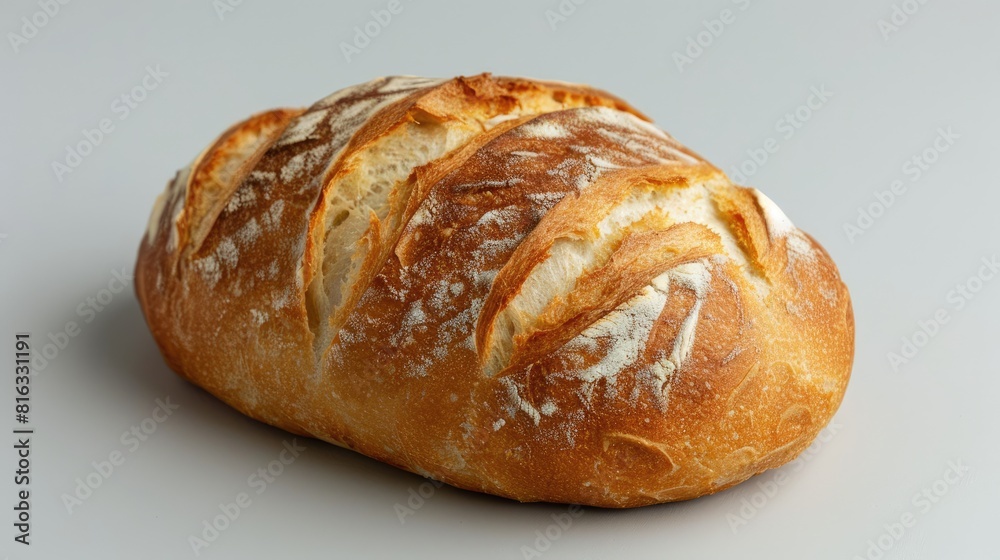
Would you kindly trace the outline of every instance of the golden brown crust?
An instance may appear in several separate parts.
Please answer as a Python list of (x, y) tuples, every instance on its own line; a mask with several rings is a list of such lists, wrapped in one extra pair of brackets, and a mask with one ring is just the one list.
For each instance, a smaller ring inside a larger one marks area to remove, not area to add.
[[(643, 115), (619, 99), (589, 87), (485, 75), (449, 80), (382, 78), (334, 94), (305, 110), (277, 110), (256, 116), (228, 130), (161, 195), (138, 256), (136, 290), (148, 323), (170, 367), (246, 414), (296, 433), (314, 436), (454, 485), (526, 501), (543, 500), (620, 507), (687, 499), (718, 491), (792, 459), (808, 445), (840, 405), (853, 361), (854, 326), (849, 296), (829, 256), (758, 191), (732, 185), (718, 169), (649, 124)], [(367, 174), (390, 183), (390, 190), (350, 196), (375, 196), (385, 207), (357, 205), (357, 222), (366, 226), (355, 241), (340, 230), (347, 187)], [(426, 133), (443, 147), (412, 146), (409, 168), (371, 168), (375, 156)], [(342, 273), (329, 265), (336, 258), (351, 262), (344, 298), (330, 292)]]

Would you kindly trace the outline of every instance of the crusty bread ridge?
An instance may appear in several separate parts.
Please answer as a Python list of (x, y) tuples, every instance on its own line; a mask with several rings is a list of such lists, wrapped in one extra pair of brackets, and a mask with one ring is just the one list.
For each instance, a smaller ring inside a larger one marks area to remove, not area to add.
[(645, 116), (615, 96), (586, 86), (484, 75), (444, 80), (391, 76), (342, 90), (305, 109), (278, 109), (256, 115), (228, 129), (169, 184), (154, 208), (136, 265), (136, 291), (147, 322), (168, 364), (180, 374), (251, 417), (299, 434), (313, 436), (455, 486), (517, 499), (622, 507), (688, 499), (723, 489), (795, 458), (830, 420), (843, 397), (853, 361), (854, 327), (850, 298), (829, 255), (758, 190), (733, 185), (721, 171), (650, 124)]

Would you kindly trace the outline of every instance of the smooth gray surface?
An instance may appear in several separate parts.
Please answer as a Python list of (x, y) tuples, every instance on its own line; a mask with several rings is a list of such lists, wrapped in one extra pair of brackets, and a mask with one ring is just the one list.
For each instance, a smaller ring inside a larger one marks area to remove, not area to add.
[[(1, 48), (0, 287), (3, 427), (13, 427), (13, 332), (30, 331), (37, 347), (73, 319), (82, 330), (33, 380), (32, 546), (13, 543), (13, 441), (4, 441), (0, 462), (5, 553), (12, 558), (194, 558), (188, 538), (244, 490), (253, 502), (200, 556), (208, 558), (520, 558), (565, 506), (520, 504), (443, 487), (400, 523), (394, 505), (405, 504), (424, 479), (316, 441), (259, 495), (247, 477), (278, 457), (287, 434), (245, 418), (172, 374), (161, 361), (129, 287), (86, 324), (76, 307), (108, 285), (114, 270), (131, 269), (153, 200), (170, 177), (230, 123), (267, 107), (307, 104), (341, 87), (386, 74), (449, 76), (484, 71), (586, 82), (613, 91), (645, 111), (661, 126), (729, 172), (771, 137), (780, 148), (746, 182), (762, 189), (830, 251), (853, 293), (858, 345), (853, 377), (833, 434), (806, 460), (785, 467), (776, 493), (774, 471), (718, 495), (689, 502), (627, 511), (586, 510), (541, 553), (544, 558), (851, 558), (868, 554), (870, 540), (892, 545), (882, 558), (985, 558), (995, 553), (1000, 453), (996, 447), (1000, 278), (989, 282), (960, 310), (949, 292), (978, 273), (981, 258), (1000, 254), (995, 165), (1000, 148), (998, 4), (984, 1), (894, 2), (920, 9), (885, 40), (878, 25), (893, 14), (894, 1), (800, 2), (774, 0), (630, 3), (589, 0), (552, 28), (545, 11), (559, 11), (558, 1), (402, 3), (402, 11), (349, 63), (339, 47), (389, 2), (244, 2), (220, 19), (210, 0), (159, 2), (70, 2), (15, 53), (9, 42)], [(50, 165), (106, 117), (116, 128), (60, 183)], [(116, 449), (126, 461), (70, 515), (61, 498)], [(887, 356), (940, 308), (951, 318), (908, 363), (895, 372)], [(672, 55), (728, 7), (736, 17), (700, 56), (680, 71)], [(120, 435), (150, 415), (156, 398), (168, 398), (181, 407), (132, 453)], [(844, 229), (897, 178), (908, 188), (863, 234), (850, 241)], [(170, 74), (123, 121), (111, 102), (141, 83), (148, 64)], [(917, 181), (904, 166), (948, 127), (959, 137)], [(777, 123), (823, 85), (834, 94), (788, 139)], [(15, 33), (40, 7), (30, 0), (3, 2), (0, 30)], [(936, 484), (946, 495), (927, 509), (913, 495)], [(909, 511), (916, 521), (897, 539), (885, 531)], [(953, 484), (940, 481), (954, 460), (971, 468)], [(762, 505), (752, 514), (744, 502)]]

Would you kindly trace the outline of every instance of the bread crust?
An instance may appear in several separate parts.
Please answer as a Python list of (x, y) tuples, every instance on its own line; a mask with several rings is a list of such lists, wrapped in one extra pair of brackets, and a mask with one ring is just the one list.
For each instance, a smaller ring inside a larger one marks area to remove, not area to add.
[[(754, 189), (733, 185), (720, 170), (648, 123), (648, 118), (615, 96), (585, 86), (485, 75), (444, 80), (386, 77), (336, 93), (308, 108), (264, 112), (227, 130), (161, 194), (139, 251), (135, 288), (148, 324), (168, 364), (178, 373), (253, 418), (298, 434), (312, 436), (455, 486), (521, 500), (624, 507), (683, 500), (718, 491), (794, 459), (832, 418), (844, 395), (853, 360), (854, 328), (850, 297), (830, 257), (816, 241), (793, 226), (769, 199)], [(367, 174), (377, 148), (429, 127), (441, 139), (461, 138), (461, 145), (401, 173), (377, 210), (360, 205), (354, 211), (367, 226), (355, 241), (336, 230), (345, 178)], [(331, 293), (330, 254), (351, 261), (343, 298)]]

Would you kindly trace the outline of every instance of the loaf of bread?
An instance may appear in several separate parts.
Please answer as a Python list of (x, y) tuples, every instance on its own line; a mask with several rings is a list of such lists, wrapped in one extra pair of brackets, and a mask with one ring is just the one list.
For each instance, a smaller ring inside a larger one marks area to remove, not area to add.
[(176, 177), (157, 200), (138, 257), (135, 286), (145, 318), (166, 360), (175, 371), (248, 416), (297, 434), (315, 437), (454, 486), (521, 500), (623, 507), (689, 499), (726, 488), (795, 458), (830, 420), (844, 395), (853, 360), (854, 328), (849, 294), (828, 254), (759, 191), (731, 184), (724, 173), (655, 127), (639, 111), (614, 96), (587, 86), (485, 75), (445, 80), (392, 76), (344, 89), (307, 108), (262, 112), (228, 129)]

